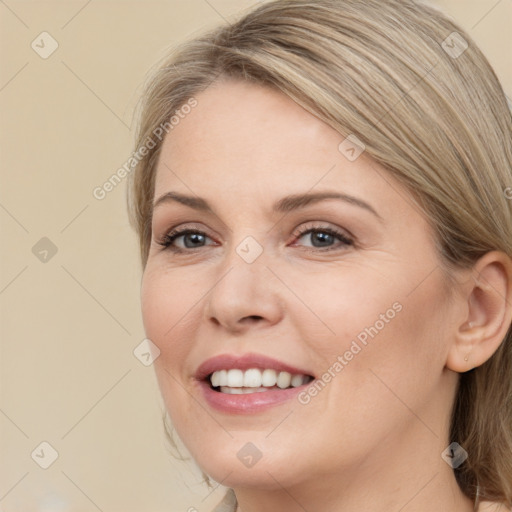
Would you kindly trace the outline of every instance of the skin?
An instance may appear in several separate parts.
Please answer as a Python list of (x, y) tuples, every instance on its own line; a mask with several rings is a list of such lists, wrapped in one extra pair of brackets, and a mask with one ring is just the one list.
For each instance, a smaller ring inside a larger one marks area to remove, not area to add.
[[(408, 192), (364, 152), (352, 163), (337, 149), (344, 137), (276, 90), (225, 79), (197, 95), (198, 106), (176, 126), (164, 141), (157, 170), (155, 199), (172, 190), (205, 198), (214, 211), (201, 212), (173, 201), (155, 207), (152, 222), (152, 243), (140, 290), (145, 333), (162, 351), (154, 364), (161, 392), (177, 432), (201, 468), (217, 481), (235, 490), (241, 510), (334, 511), (470, 512), (474, 504), (460, 492), (451, 468), (440, 456), (450, 442), (449, 419), (459, 373), (484, 363), (500, 345), (512, 314), (502, 297), (510, 297), (511, 261), (501, 253), (490, 253), (473, 268), (453, 274), (460, 284), (451, 286), (442, 271), (430, 227)], [(193, 373), (202, 362), (218, 354), (265, 354), (320, 376), (348, 349), (361, 331), (371, 326), (397, 302), (403, 309), (305, 406), (295, 399), (256, 414), (242, 415), (215, 411), (203, 400)], [(369, 203), (377, 215), (360, 206), (330, 199), (284, 215), (271, 212), (273, 203), (285, 195), (328, 190), (345, 193)], [(172, 228), (186, 225), (204, 232), (207, 237), (194, 246), (189, 237), (178, 238), (173, 244), (189, 252), (174, 253), (158, 244)], [(313, 225), (319, 231), (328, 226), (353, 239), (348, 245), (334, 238), (321, 246), (314, 234), (296, 235), (297, 228)], [(264, 252), (250, 265), (237, 254), (236, 247), (249, 235), (260, 244)], [(249, 469), (236, 456), (248, 441), (257, 446), (263, 457)]]

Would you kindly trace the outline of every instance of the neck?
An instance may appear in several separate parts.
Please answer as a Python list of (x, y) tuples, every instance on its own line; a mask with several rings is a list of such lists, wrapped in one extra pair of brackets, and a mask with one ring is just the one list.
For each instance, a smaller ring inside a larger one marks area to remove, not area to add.
[(358, 465), (351, 464), (349, 468), (333, 468), (325, 474), (314, 473), (296, 482), (287, 481), (285, 477), (268, 471), (270, 477), (266, 488), (235, 488), (240, 512), (259, 512), (263, 510), (285, 510), (289, 512), (315, 511), (320, 512), (361, 512), (433, 512), (474, 512), (474, 503), (462, 493), (456, 481), (453, 469), (441, 458), (441, 454), (449, 443), (426, 431), (421, 424), (406, 440), (401, 432), (393, 434), (380, 446), (369, 451)]
[(474, 512), (474, 505), (472, 501), (461, 493), (456, 482), (446, 478), (441, 473), (436, 473), (428, 479), (400, 484), (383, 489), (380, 485), (376, 490), (375, 482), (367, 483), (363, 491), (359, 486), (357, 493), (354, 489), (348, 490), (344, 485), (342, 491), (340, 486), (326, 489), (319, 485), (310, 492), (303, 488), (283, 488), (269, 491), (235, 490), (238, 502), (237, 512), (259, 512), (263, 510), (285, 510), (289, 512), (301, 512), (313, 510), (317, 512), (359, 512), (363, 510), (367, 512), (433, 512)]

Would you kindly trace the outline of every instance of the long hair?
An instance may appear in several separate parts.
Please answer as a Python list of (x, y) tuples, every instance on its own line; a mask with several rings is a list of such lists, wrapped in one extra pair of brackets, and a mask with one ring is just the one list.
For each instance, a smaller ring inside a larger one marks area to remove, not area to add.
[[(144, 93), (136, 144), (137, 154), (146, 149), (131, 172), (128, 198), (132, 222), (138, 234), (143, 267), (148, 257), (156, 164), (162, 147), (161, 126), (169, 133), (178, 114), (214, 81), (228, 77), (276, 88), (344, 136), (352, 134), (365, 144), (365, 151), (419, 199), (419, 203), (436, 234), (436, 243), (446, 276), (452, 268), (470, 268), (484, 253), (498, 249), (512, 257), (512, 120), (506, 97), (490, 64), (467, 33), (436, 8), (415, 0), (279, 0), (258, 6), (232, 24), (221, 26), (184, 44), (171, 53), (153, 75)], [(473, 500), (491, 500), (512, 506), (512, 334), (511, 329), (495, 354), (483, 365), (461, 375), (451, 421), (451, 440), (457, 441), (469, 454), (467, 461), (454, 471), (462, 491)]]

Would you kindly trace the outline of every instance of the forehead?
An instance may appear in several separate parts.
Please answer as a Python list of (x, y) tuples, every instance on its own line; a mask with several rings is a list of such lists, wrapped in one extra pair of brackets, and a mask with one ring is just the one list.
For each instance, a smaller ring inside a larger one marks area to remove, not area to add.
[(322, 160), (334, 162), (339, 156), (337, 144), (342, 137), (324, 123), (306, 111), (282, 93), (268, 87), (235, 80), (227, 80), (210, 87), (196, 96), (197, 105), (169, 132), (163, 143), (161, 161), (175, 168), (194, 167), (196, 171), (206, 170), (232, 164), (243, 165), (239, 170), (248, 174), (257, 169), (262, 173), (267, 168), (286, 163), (287, 167), (294, 164), (317, 164), (320, 151), (325, 156)]
[(354, 161), (349, 161), (338, 147), (346, 138), (279, 91), (271, 88), (240, 81), (228, 80), (214, 85), (196, 96), (197, 106), (181, 119), (165, 138), (157, 169), (155, 192), (156, 198), (172, 189), (184, 193), (216, 198), (220, 201), (235, 196), (252, 201), (273, 201), (286, 194), (297, 194), (324, 188), (334, 189), (350, 194), (379, 195), (381, 200), (385, 198), (383, 187), (389, 188), (389, 178), (383, 179), (383, 170), (376, 171), (378, 165), (363, 153)]

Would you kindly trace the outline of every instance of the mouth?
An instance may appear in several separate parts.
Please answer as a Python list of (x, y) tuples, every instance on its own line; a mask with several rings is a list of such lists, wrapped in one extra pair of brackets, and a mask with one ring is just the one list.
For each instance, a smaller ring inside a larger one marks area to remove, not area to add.
[(291, 400), (315, 378), (311, 372), (259, 354), (246, 354), (241, 356), (231, 355), (222, 355), (209, 359), (200, 365), (195, 375), (195, 379), (201, 389), (203, 398), (212, 407), (222, 412), (235, 414), (260, 412), (268, 408)]
[(252, 368), (244, 370), (237, 368), (218, 370), (208, 375), (206, 380), (209, 384), (211, 389), (217, 392), (228, 394), (248, 394), (274, 391), (299, 387), (308, 384), (315, 378), (310, 375), (299, 373), (291, 373), (287, 371), (280, 371), (270, 368)]

